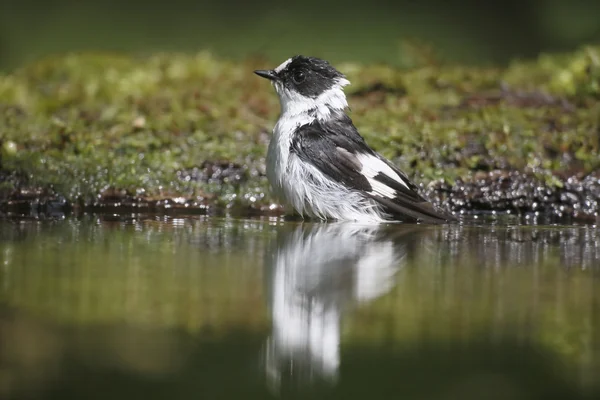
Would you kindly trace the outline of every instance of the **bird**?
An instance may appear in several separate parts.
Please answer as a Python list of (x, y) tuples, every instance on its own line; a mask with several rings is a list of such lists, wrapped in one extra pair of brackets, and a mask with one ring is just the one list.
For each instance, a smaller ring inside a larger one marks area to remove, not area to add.
[(345, 314), (355, 305), (370, 302), (391, 291), (397, 282), (397, 273), (406, 265), (409, 249), (421, 239), (423, 233), (436, 231), (428, 229), (417, 229), (407, 226), (403, 229), (395, 229), (393, 234), (380, 224), (358, 224), (346, 221), (321, 224), (298, 224), (288, 229), (278, 230), (273, 249), (265, 259), (265, 273), (268, 277), (268, 299), (271, 311), (272, 331), (264, 348), (266, 373), (269, 383), (277, 387), (285, 376), (297, 379), (299, 384), (305, 378), (335, 382), (339, 375), (342, 324)]
[(266, 161), (266, 174), (274, 195), (296, 211), (300, 216), (319, 220), (352, 221), (370, 223), (400, 222), (421, 223), (444, 223), (454, 220), (453, 216), (435, 209), (432, 203), (419, 194), (417, 186), (409, 180), (408, 176), (391, 162), (371, 148), (360, 134), (347, 112), (348, 104), (344, 89), (351, 82), (327, 61), (319, 58), (297, 55), (288, 59), (272, 70), (254, 70), (255, 74), (271, 81), (279, 98), (281, 111), (268, 146)]

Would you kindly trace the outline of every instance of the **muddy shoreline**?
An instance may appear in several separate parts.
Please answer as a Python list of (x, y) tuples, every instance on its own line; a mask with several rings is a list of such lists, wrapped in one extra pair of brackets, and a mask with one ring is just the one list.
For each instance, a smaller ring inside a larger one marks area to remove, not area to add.
[[(143, 58), (111, 54), (66, 55), (38, 61), (0, 77), (0, 212), (5, 214), (106, 212), (119, 213), (175, 213), (244, 216), (282, 216), (283, 208), (271, 197), (264, 172), (264, 157), (271, 130), (280, 108), (270, 86), (252, 76), (252, 70), (270, 65), (272, 61), (252, 58), (241, 64), (219, 59), (207, 53), (191, 54), (159, 54)], [(600, 47), (586, 47), (569, 54), (542, 55), (535, 61), (516, 61), (505, 67), (424, 65), (407, 71), (383, 65), (338, 64), (353, 84), (347, 91), (353, 120), (369, 144), (404, 169), (433, 203), (456, 214), (504, 212), (535, 218), (597, 223), (600, 195)]]

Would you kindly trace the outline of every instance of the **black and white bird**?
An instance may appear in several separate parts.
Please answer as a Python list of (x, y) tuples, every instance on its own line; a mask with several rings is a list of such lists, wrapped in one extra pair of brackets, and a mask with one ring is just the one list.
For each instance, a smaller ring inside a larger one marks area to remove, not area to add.
[(294, 379), (317, 378), (334, 381), (338, 377), (341, 358), (341, 334), (344, 314), (356, 305), (372, 301), (390, 291), (397, 284), (396, 275), (405, 264), (411, 244), (416, 243), (426, 230), (416, 231), (412, 228), (397, 230), (392, 234), (383, 230), (379, 224), (358, 224), (351, 222), (338, 222), (326, 224), (301, 224), (292, 229), (279, 229), (274, 248), (265, 259), (267, 273), (270, 277), (269, 285), (272, 332), (265, 348), (265, 365), (268, 379), (276, 388), (281, 382), (282, 377), (294, 375)]
[(256, 74), (271, 81), (279, 97), (281, 105), (281, 114), (274, 128), (267, 155), (267, 176), (276, 196), (288, 203), (301, 215), (327, 220), (352, 220), (362, 222), (377, 222), (394, 221), (440, 223), (454, 218), (438, 211), (417, 192), (417, 187), (408, 179), (407, 175), (369, 147), (346, 113), (348, 105), (343, 88), (350, 84), (344, 75), (323, 59), (298, 55), (287, 60), (273, 70), (256, 70)]

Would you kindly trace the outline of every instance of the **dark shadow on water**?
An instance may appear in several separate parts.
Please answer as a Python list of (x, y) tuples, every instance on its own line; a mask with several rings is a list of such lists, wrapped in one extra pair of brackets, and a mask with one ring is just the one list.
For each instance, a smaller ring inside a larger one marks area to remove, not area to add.
[[(265, 385), (257, 354), (263, 338), (255, 333), (240, 331), (221, 337), (196, 337), (181, 332), (139, 329), (125, 326), (101, 327), (80, 331), (41, 324), (28, 318), (4, 310), (0, 315), (1, 338), (3, 343), (15, 342), (39, 350), (47, 345), (45, 357), (38, 355), (37, 363), (27, 365), (27, 357), (7, 360), (7, 354), (0, 358), (0, 365), (26, 374), (20, 377), (32, 384), (17, 395), (2, 398), (89, 399), (129, 399), (134, 398), (157, 399), (180, 399), (192, 397), (207, 399), (228, 398), (324, 398), (335, 399), (385, 398), (396, 397), (430, 399), (586, 399), (561, 363), (547, 352), (532, 343), (520, 343), (508, 340), (501, 343), (477, 342), (466, 343), (422, 341), (409, 348), (400, 348), (392, 342), (373, 345), (346, 345), (342, 347), (340, 377), (334, 385), (322, 381), (300, 384), (289, 373), (276, 394)], [(34, 338), (42, 343), (27, 343), (10, 335), (27, 326), (43, 332)], [(45, 374), (40, 374), (41, 362), (46, 364)], [(134, 357), (146, 361), (140, 363)]]
[[(564, 366), (548, 352), (531, 343), (520, 343), (508, 340), (501, 343), (478, 342), (468, 343), (422, 341), (409, 348), (399, 348), (393, 343), (379, 343), (375, 345), (346, 345), (342, 347), (342, 361), (337, 382), (333, 384), (322, 381), (300, 384), (288, 374), (276, 393), (266, 385), (257, 356), (263, 337), (252, 332), (237, 331), (222, 337), (204, 338), (191, 336), (182, 332), (166, 332), (118, 327), (90, 329), (84, 332), (35, 324), (31, 327), (43, 328), (46, 342), (52, 336), (61, 341), (60, 350), (47, 359), (45, 375), (36, 374), (40, 365), (21, 370), (31, 386), (3, 399), (33, 398), (44, 399), (182, 399), (191, 397), (204, 399), (273, 398), (356, 399), (377, 398), (462, 399), (575, 399), (594, 398), (592, 391), (583, 394)], [(136, 350), (147, 363), (156, 363), (153, 369), (132, 360), (126, 346), (116, 350), (112, 341), (119, 342), (118, 336), (127, 336), (135, 348), (138, 340), (147, 342)], [(15, 340), (10, 335), (11, 324), (32, 323), (26, 319), (7, 319), (4, 311), (0, 320), (4, 343)], [(22, 359), (7, 365), (5, 356), (0, 361), (4, 368), (26, 367)], [(162, 354), (166, 334), (173, 354)], [(107, 348), (115, 354), (105, 354)]]

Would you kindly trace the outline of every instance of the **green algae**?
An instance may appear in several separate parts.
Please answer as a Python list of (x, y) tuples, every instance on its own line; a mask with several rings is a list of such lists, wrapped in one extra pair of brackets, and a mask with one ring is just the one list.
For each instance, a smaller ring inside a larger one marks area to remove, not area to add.
[[(278, 101), (270, 85), (252, 75), (255, 68), (272, 67), (276, 62), (257, 58), (235, 63), (202, 52), (194, 55), (162, 54), (140, 57), (111, 54), (70, 54), (43, 59), (0, 77), (0, 134), (1, 146), (0, 199), (4, 204), (57, 202), (70, 207), (116, 206), (149, 207), (171, 207), (213, 212), (263, 213), (278, 212), (264, 176), (264, 159), (270, 131), (279, 113)], [(600, 47), (586, 47), (570, 54), (542, 55), (535, 61), (515, 61), (505, 68), (446, 65), (423, 65), (405, 70), (383, 65), (337, 64), (353, 83), (347, 91), (354, 123), (372, 146), (409, 172), (439, 204), (449, 196), (472, 200), (473, 193), (460, 192), (465, 183), (517, 171), (552, 190), (560, 190), (569, 178), (583, 179), (598, 170), (600, 138)], [(473, 201), (447, 202), (454, 210), (472, 207)], [(502, 208), (497, 204), (488, 204), (487, 208)], [(586, 212), (593, 212), (593, 203)]]

